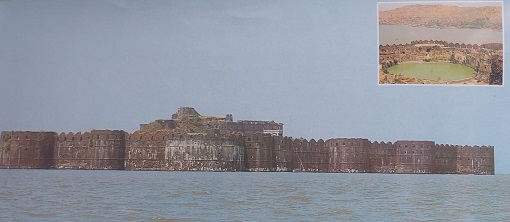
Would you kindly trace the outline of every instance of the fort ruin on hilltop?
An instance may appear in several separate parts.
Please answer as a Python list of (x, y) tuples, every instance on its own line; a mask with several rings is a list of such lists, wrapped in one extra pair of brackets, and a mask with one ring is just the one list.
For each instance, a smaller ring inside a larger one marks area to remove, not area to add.
[(141, 124), (138, 131), (130, 133), (120, 130), (94, 130), (90, 132), (67, 133), (20, 131), (2, 131), (0, 143), (0, 168), (21, 169), (92, 169), (137, 170), (194, 171), (284, 171), (329, 172), (390, 173), (451, 174), (494, 174), (494, 146), (484, 146), (439, 145), (432, 141), (414, 141), (400, 140), (393, 143), (374, 142), (361, 138), (341, 138), (312, 140), (300, 139), (283, 136), (283, 124), (272, 121), (233, 121), (232, 115), (228, 114), (224, 117), (202, 116), (191, 107), (181, 107), (171, 120), (157, 120), (147, 124)]

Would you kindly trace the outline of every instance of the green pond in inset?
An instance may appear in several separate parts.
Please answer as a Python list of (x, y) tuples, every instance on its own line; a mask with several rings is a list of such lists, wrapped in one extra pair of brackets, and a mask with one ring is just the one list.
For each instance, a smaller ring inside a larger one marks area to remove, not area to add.
[(388, 68), (388, 72), (394, 74), (400, 74), (414, 77), (419, 79), (438, 80), (440, 77), (440, 80), (445, 81), (458, 80), (468, 78), (474, 76), (475, 72), (474, 69), (463, 65), (450, 63), (446, 62), (412, 62), (408, 63), (404, 63)]

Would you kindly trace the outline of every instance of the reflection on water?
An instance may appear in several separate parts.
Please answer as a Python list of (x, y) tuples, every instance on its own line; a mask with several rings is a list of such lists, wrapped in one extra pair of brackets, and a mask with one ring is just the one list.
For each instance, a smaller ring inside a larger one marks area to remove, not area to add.
[(439, 40), (456, 43), (475, 44), (480, 45), (486, 43), (503, 43), (503, 37), (502, 32), (492, 30), (480, 29), (459, 29), (455, 28), (443, 29), (439, 29), (420, 27), (414, 27), (398, 25), (379, 25), (379, 45), (394, 44), (405, 44), (415, 40)]
[(483, 176), (459, 175), (402, 175), (368, 174), (312, 173), (235, 173), (107, 171), (45, 170), (0, 170), (0, 213), (3, 221), (221, 221), (350, 221), (354, 220), (373, 221), (382, 219), (392, 221), (454, 220), (469, 221), (507, 221), (510, 217), (510, 193), (506, 191), (510, 180), (509, 175)]

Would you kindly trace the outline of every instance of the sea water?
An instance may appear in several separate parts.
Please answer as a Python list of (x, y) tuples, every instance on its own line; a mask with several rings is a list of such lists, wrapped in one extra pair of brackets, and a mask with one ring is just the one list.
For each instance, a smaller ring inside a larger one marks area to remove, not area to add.
[(486, 43), (503, 43), (503, 35), (501, 31), (490, 30), (486, 29), (467, 29), (449, 28), (441, 29), (437, 28), (415, 27), (399, 25), (379, 25), (379, 45), (394, 44), (405, 44), (410, 43), (415, 40), (440, 40), (455, 43), (476, 44), (480, 45)]
[(510, 175), (481, 176), (469, 175), (412, 175), (321, 173), (264, 173), (230, 172), (99, 171), (85, 170), (0, 170), (0, 221), (453, 221), (510, 221)]

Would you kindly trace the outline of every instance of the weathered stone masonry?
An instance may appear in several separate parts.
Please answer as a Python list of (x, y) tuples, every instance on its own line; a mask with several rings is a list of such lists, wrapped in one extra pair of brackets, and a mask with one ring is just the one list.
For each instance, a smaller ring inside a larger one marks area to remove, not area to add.
[[(433, 61), (438, 61), (449, 62), (466, 66), (473, 68), (476, 73), (472, 78), (479, 82), (491, 85), (502, 85), (503, 81), (503, 43), (470, 44), (460, 43), (454, 43), (437, 40), (416, 40), (406, 44), (380, 45), (379, 49), (380, 83), (388, 83), (388, 68), (405, 62), (422, 61), (428, 62)], [(450, 83), (454, 84), (465, 80), (446, 81), (440, 80), (432, 80), (415, 80), (415, 83)]]
[[(1, 133), (0, 148), (0, 168), (49, 169), (94, 169), (137, 170), (194, 171), (277, 171), (399, 173), (480, 174), (494, 174), (494, 146), (473, 146), (439, 145), (432, 141), (421, 141), (371, 142), (367, 139), (357, 138), (340, 138), (324, 140), (313, 140), (299, 139), (274, 134), (275, 130), (283, 130), (282, 124), (265, 121), (251, 121), (258, 126), (251, 128), (245, 120), (242, 126), (243, 132), (233, 130), (225, 131), (218, 119), (214, 120), (221, 132), (207, 129), (209, 124), (198, 121), (203, 127), (191, 127), (182, 127), (192, 132), (173, 127), (183, 123), (182, 118), (197, 118), (199, 113), (172, 118), (176, 124), (167, 120), (172, 129), (147, 130), (148, 124), (142, 125), (140, 130), (130, 134), (120, 130), (95, 130), (83, 133), (66, 133), (18, 131), (5, 131)], [(264, 132), (263, 124), (270, 124), (269, 131)], [(229, 118), (228, 124), (235, 125)], [(214, 133), (204, 133), (203, 130)]]

